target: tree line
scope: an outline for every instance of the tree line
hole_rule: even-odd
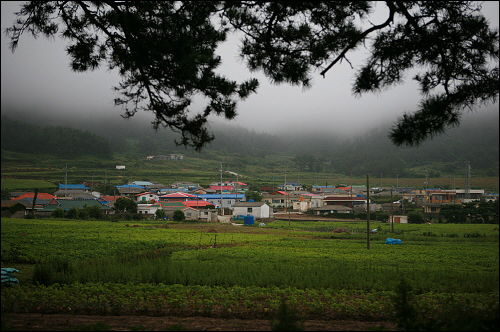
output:
[[[41,126],[10,118],[6,116],[2,116],[1,121],[1,149],[22,153],[43,154],[50,154],[58,157],[69,158],[73,158],[88,155],[103,158],[109,158],[112,154],[111,148],[108,141],[102,137],[88,131],[85,131],[74,128],[61,126]]]

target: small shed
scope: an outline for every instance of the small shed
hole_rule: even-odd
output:
[[[393,215],[394,224],[395,223],[408,223],[408,216],[404,215]],[[389,216],[389,222],[392,222],[390,218]]]
[[[273,216],[273,212],[272,208],[264,202],[238,202],[232,205],[233,211],[233,215],[250,215],[255,217],[255,219],[272,218]]]

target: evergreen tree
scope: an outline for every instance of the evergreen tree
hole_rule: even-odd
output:
[[[448,128],[459,125],[462,111],[497,100],[499,82],[498,59],[498,30],[492,30],[476,2],[460,1],[384,1],[388,13],[383,23],[365,28],[359,22],[369,19],[373,12],[374,2],[364,1],[144,1],[30,1],[22,5],[17,22],[5,31],[11,39],[11,50],[16,48],[23,32],[51,37],[59,33],[71,42],[67,49],[73,71],[83,72],[95,69],[104,63],[121,74],[122,81],[115,89],[121,96],[115,99],[115,104],[124,106],[125,116],[132,116],[141,109],[155,113],[154,127],[164,126],[181,133],[181,139],[175,143],[200,149],[214,137],[206,128],[208,115],[215,114],[230,119],[235,118],[238,100],[246,98],[258,88],[258,80],[252,79],[239,84],[215,73],[222,60],[214,52],[229,32],[243,31],[241,55],[251,70],[261,70],[274,82],[311,86],[311,71],[318,69],[323,77],[336,64],[344,60],[349,62],[348,53],[363,46],[369,47],[369,56],[356,75],[353,87],[354,95],[379,91],[402,82],[406,72],[415,68],[423,70],[413,78],[419,85],[423,98],[415,113],[403,115],[391,130],[390,137],[395,145],[415,145],[444,132]],[[203,96],[208,101],[202,113],[189,117],[188,110],[195,95]]]

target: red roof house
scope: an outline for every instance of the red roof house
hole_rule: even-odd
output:
[[[214,206],[214,204],[210,202],[203,200],[190,200],[182,202],[184,205],[188,207],[199,208],[210,206]]]
[[[46,193],[38,193],[37,195],[37,199],[51,200],[54,198],[56,198],[56,196]],[[13,199],[11,200],[18,200],[26,198],[34,198],[34,193],[26,193]]]

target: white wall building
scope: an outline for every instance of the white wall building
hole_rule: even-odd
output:
[[[243,215],[245,216],[250,215],[255,217],[255,219],[269,218],[273,217],[273,208],[268,205],[264,202],[239,202],[234,204],[233,205],[233,215]]]

